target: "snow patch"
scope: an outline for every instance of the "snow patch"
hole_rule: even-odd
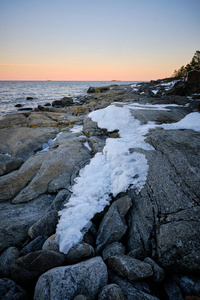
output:
[[[155,150],[152,146],[144,141],[145,137],[149,130],[157,126],[154,122],[143,124],[132,116],[130,110],[139,108],[146,109],[164,110],[173,105],[148,105],[146,106],[135,103],[119,107],[111,105],[104,109],[96,110],[88,115],[95,122],[97,122],[99,127],[107,129],[109,133],[117,129],[119,133],[120,138],[107,138],[105,147],[91,159],[90,163],[81,170],[72,189],[72,195],[69,201],[63,210],[59,212],[60,218],[56,232],[59,238],[59,247],[61,252],[67,253],[72,246],[76,244],[82,239],[84,232],[90,221],[96,213],[101,212],[111,199],[111,195],[116,196],[121,192],[125,192],[130,186],[136,190],[136,194],[140,192],[146,181],[148,170],[148,164],[144,154],[137,152],[138,148],[146,150]],[[200,114],[196,112],[188,115],[179,122],[170,124],[163,124],[158,126],[167,129],[176,129],[185,128],[200,131]]]
[[[200,132],[200,113],[198,112],[194,112],[187,115],[182,119],[178,122],[169,124],[163,124],[162,127],[167,130],[180,129],[191,129],[195,131]]]
[[[60,251],[66,253],[72,246],[80,241],[83,235],[82,230],[85,226],[97,212],[101,212],[111,199],[109,195],[117,196],[118,193],[126,191],[131,185],[135,189],[137,193],[141,190],[145,183],[148,171],[148,165],[144,154],[132,151],[129,149],[140,148],[147,150],[154,150],[152,146],[144,142],[144,136],[150,128],[156,127],[153,123],[143,125],[131,115],[130,110],[126,106],[122,107],[117,107],[112,105],[107,108],[95,111],[89,114],[89,118],[98,123],[99,128],[105,128],[109,131],[119,130],[120,138],[108,138],[102,153],[97,153],[85,167],[80,171],[79,176],[75,179],[75,183],[72,189],[72,195],[69,201],[63,210],[59,212],[60,220],[56,230],[59,237],[59,243]]]

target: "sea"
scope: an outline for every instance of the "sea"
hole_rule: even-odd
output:
[[[43,105],[47,103],[51,103],[55,100],[59,100],[65,97],[72,97],[76,102],[78,97],[86,95],[89,87],[94,87],[107,86],[113,84],[123,85],[124,84],[134,84],[138,82],[134,81],[0,81],[0,118],[4,115],[12,113],[16,113],[20,108],[16,107],[16,105],[21,105],[21,108],[30,108],[34,109],[39,105]],[[32,97],[33,99],[27,101],[27,97]]]

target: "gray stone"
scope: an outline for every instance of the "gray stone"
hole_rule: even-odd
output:
[[[8,202],[1,203],[1,207],[0,230],[0,251],[2,251],[10,246],[16,246],[28,238],[28,230],[32,224],[36,222],[40,218],[47,212],[52,202],[52,198],[47,195],[43,195],[32,201],[28,203],[20,204],[13,205],[12,203]]]
[[[78,295],[72,300],[89,300],[89,298],[84,296],[85,295]]]
[[[101,292],[98,296],[98,300],[124,300],[123,292],[122,291],[118,285],[114,284],[110,284],[108,285],[107,285],[103,288]]]
[[[31,252],[38,251],[38,250],[42,250],[42,247],[47,238],[45,235],[45,237],[43,236],[39,236],[37,237],[29,243],[23,248],[22,249],[20,252],[20,256],[24,256]],[[52,248],[51,250],[53,250]]]
[[[184,299],[181,293],[180,289],[176,283],[172,280],[169,279],[164,285],[166,293],[167,293],[168,297],[169,300],[174,300],[174,299],[178,300],[182,300]]]
[[[74,297],[79,295],[83,295],[91,299],[95,299],[101,290],[107,283],[107,269],[101,257],[96,257],[88,260],[71,266],[67,266],[55,268],[51,270],[40,276],[36,285],[34,297],[34,300],[51,300],[59,300],[63,299],[68,300],[74,299]]]
[[[85,135],[89,137],[94,136],[104,136],[105,134],[105,132],[101,129],[98,127],[97,123],[92,121],[92,119],[87,116],[84,120],[83,125],[83,131],[85,134]]]
[[[105,145],[106,137],[102,136],[102,137],[95,136],[91,136],[90,138],[89,136],[88,142],[89,140],[89,144],[92,149],[92,151],[95,155],[98,152],[102,152],[103,149]]]
[[[9,153],[13,157],[19,158],[25,161],[27,159],[45,143],[50,139],[54,138],[59,131],[56,127],[56,122],[49,118],[48,120],[44,115],[41,117],[40,124],[46,122],[46,126],[49,121],[49,125],[53,125],[53,127],[48,126],[44,127],[41,126],[35,127],[37,123],[37,116],[33,113],[27,113],[31,116],[32,115],[33,117],[25,117],[26,113],[19,113],[17,114],[12,114],[8,115],[5,119],[0,120],[0,141],[1,139],[0,152],[3,153]],[[28,127],[31,122],[30,126],[32,127]]]
[[[194,295],[198,297],[200,297],[200,281],[199,277],[192,275],[185,276],[175,275],[177,276],[173,276],[173,279],[179,287],[182,293],[186,295]]]
[[[97,252],[101,250],[107,245],[113,242],[118,241],[120,240],[125,233],[127,229],[127,228],[124,217],[130,208],[132,204],[131,199],[128,197],[122,197],[114,202],[111,206],[108,211],[104,216],[102,221],[99,227],[98,234],[96,242],[97,246]]]
[[[155,149],[154,151],[142,151],[146,156],[149,166],[149,170],[146,184],[138,195],[131,189],[130,194],[133,200],[133,205],[128,216],[129,234],[128,241],[129,251],[138,250],[145,257],[149,256],[158,258],[158,263],[162,268],[177,272],[199,272],[200,246],[200,234],[199,217],[200,209],[199,205],[200,191],[198,188],[200,175],[200,142],[199,133],[192,130],[156,130],[150,132],[146,141],[152,145]]]
[[[13,262],[19,257],[19,252],[17,248],[15,247],[10,247],[4,251],[0,256],[0,277],[10,277],[10,267]]]
[[[86,243],[82,242],[81,242],[74,246],[75,247],[70,248],[69,252],[66,254],[65,255],[65,260],[66,264],[74,264],[82,261],[93,256],[94,256],[94,250],[92,246]]]
[[[148,286],[148,284],[141,281],[135,281],[132,283],[129,282],[125,279],[116,275],[114,272],[110,271],[109,272],[109,282],[111,282],[117,284],[121,289],[123,293],[124,297],[125,300],[159,300],[158,298],[152,295],[150,295],[151,292]]]
[[[52,102],[52,106],[61,107],[69,106],[73,104],[73,99],[69,97],[65,97],[60,100],[56,100]]]
[[[152,277],[154,281],[158,282],[162,282],[164,280],[165,274],[164,270],[160,267],[159,267],[155,261],[148,257],[146,258],[145,258],[144,262],[149,264],[151,265],[153,270],[153,274]]]
[[[59,253],[54,251],[46,251],[41,250],[34,252],[30,253],[27,255],[19,258],[12,264],[10,269],[11,273],[11,277],[15,282],[20,283],[25,283],[33,279],[35,279],[42,274],[47,271],[51,269],[59,266],[63,263],[65,259],[64,254]]]
[[[117,255],[110,257],[108,260],[108,266],[119,275],[126,278],[131,281],[141,279],[147,278],[153,275],[153,271],[151,265],[140,261],[130,257],[126,255]]]
[[[84,146],[83,139],[77,137],[70,133],[62,133],[56,140],[48,151],[43,153],[39,153],[29,158],[21,167],[18,171],[14,171],[0,178],[0,188],[1,190],[0,201],[5,201],[11,199],[14,204],[18,203],[27,202],[45,193],[57,193],[60,189],[69,188],[73,183],[74,178],[78,175],[79,170],[89,161],[91,155],[89,150]]]
[[[24,161],[20,158],[13,157],[8,155],[0,154],[0,176],[8,173],[17,169],[22,165]]]
[[[12,300],[10,299],[17,300],[28,300],[28,298],[27,294],[21,287],[11,280],[6,278],[2,278],[4,279],[0,279],[0,299],[5,300]]]
[[[59,246],[56,234],[54,234],[50,236],[44,243],[42,247],[42,250],[51,250],[59,252]]]
[[[102,256],[104,260],[104,261],[108,259],[109,257],[114,256],[118,254],[125,254],[125,248],[122,243],[117,242],[113,242],[113,243],[105,247],[103,251],[102,252]]]
[[[129,252],[128,254],[129,256],[139,260],[144,260],[144,253],[140,250],[142,249],[139,248],[135,249]]]
[[[58,212],[55,210],[48,212],[29,228],[28,233],[31,238],[34,239],[39,236],[43,235],[44,236],[49,236],[53,234],[55,232],[57,223],[58,221]]]
[[[63,189],[59,191],[52,204],[50,209],[59,211],[61,208],[64,202],[65,202],[70,198],[71,194],[68,190],[64,189]]]

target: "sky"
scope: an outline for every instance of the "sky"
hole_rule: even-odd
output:
[[[91,0],[9,0],[0,0],[0,80],[119,80],[128,81],[157,79],[171,76],[173,71],[190,62],[196,50],[200,50],[200,20],[199,16],[200,6],[200,0],[103,0],[99,1]]]

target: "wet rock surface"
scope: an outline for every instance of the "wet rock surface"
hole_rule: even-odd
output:
[[[157,125],[181,121],[189,112],[198,111],[199,96],[193,93],[192,83],[179,82],[173,79],[166,79],[132,85],[112,86],[108,88],[91,88],[87,96],[80,97],[78,104],[67,98],[32,111],[9,115],[0,120],[0,208],[1,212],[0,227],[0,298],[7,299],[102,299],[152,300],[189,299],[200,296],[200,263],[200,228],[199,223],[200,201],[199,183],[200,173],[200,134],[192,130],[165,130],[158,127],[149,131],[144,141],[153,146],[154,150],[130,149],[130,153],[136,151],[144,154],[148,162],[149,168],[146,184],[138,194],[131,186],[128,191],[112,199],[111,204],[93,218],[90,228],[84,235],[83,241],[71,248],[67,254],[59,253],[58,238],[55,233],[60,211],[69,200],[74,180],[81,168],[85,166],[96,153],[102,151],[108,137],[119,138],[118,132],[109,132],[105,129],[98,128],[97,124],[87,116],[90,111],[103,108],[113,103],[119,106],[126,104],[144,105],[149,104],[178,104],[165,110],[145,109],[131,109],[131,114],[143,124],[154,121]],[[75,125],[83,125],[79,132],[75,133],[69,130]]]

